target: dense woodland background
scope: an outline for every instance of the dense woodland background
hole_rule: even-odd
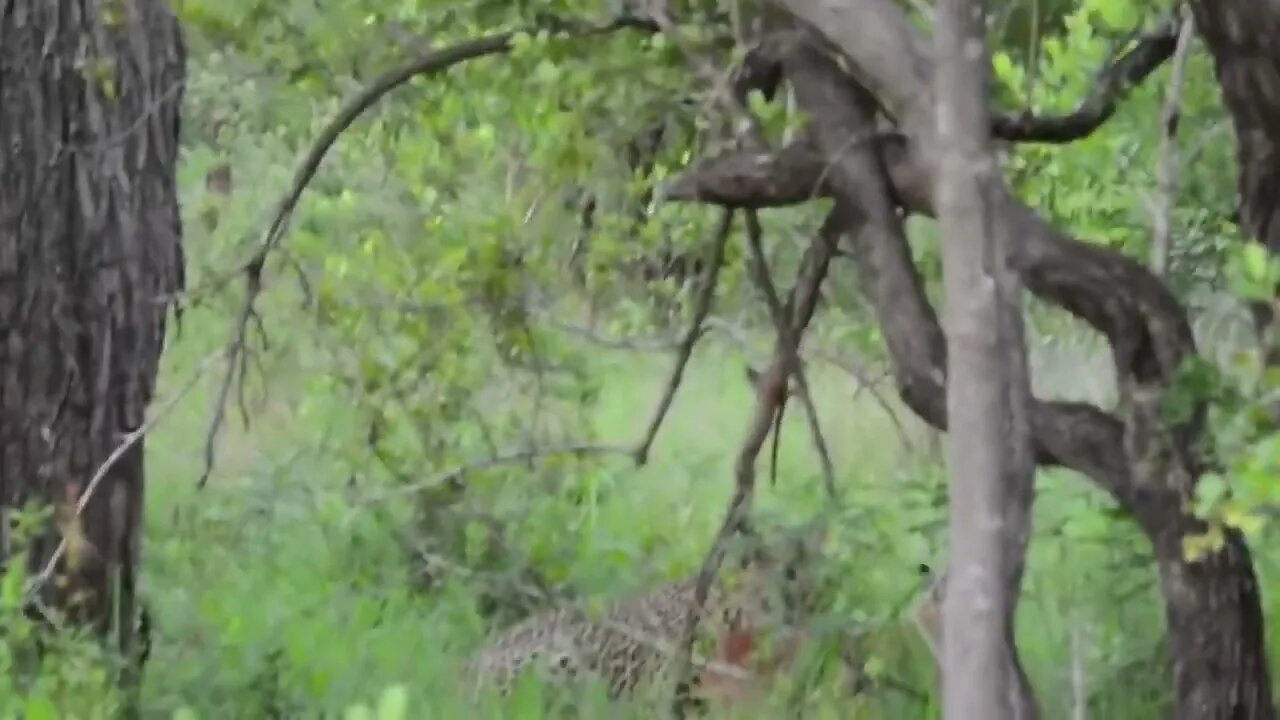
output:
[[[753,286],[738,224],[703,335],[645,464],[632,459],[667,386],[722,214],[715,207],[651,197],[648,187],[723,149],[728,115],[710,99],[741,51],[731,33],[750,24],[749,3],[709,2],[682,17],[675,34],[625,29],[578,39],[551,38],[552,16],[606,25],[618,9],[586,0],[432,2],[428,0],[186,0],[175,4],[186,33],[188,60],[180,166],[187,296],[167,343],[147,447],[148,482],[139,594],[150,609],[151,648],[142,687],[143,717],[333,717],[383,703],[383,717],[473,717],[456,673],[487,631],[560,599],[614,597],[697,569],[733,490],[732,465],[756,399],[743,368],[767,365],[775,339],[767,307]],[[1195,35],[1181,51],[1116,101],[1103,126],[1072,144],[1001,144],[1006,174],[1017,194],[1060,228],[1150,264],[1168,237],[1167,282],[1188,309],[1205,362],[1186,373],[1186,393],[1215,398],[1209,432],[1226,464],[1199,485],[1199,509],[1214,522],[1197,553],[1228,525],[1247,532],[1269,620],[1275,618],[1280,566],[1273,526],[1278,435],[1260,430],[1259,410],[1280,384],[1263,365],[1245,304],[1279,275],[1238,226],[1235,142],[1208,53]],[[839,582],[822,622],[833,638],[805,703],[810,717],[926,718],[940,714],[933,660],[906,615],[923,587],[920,565],[945,565],[947,500],[942,438],[901,404],[890,375],[882,336],[849,258],[838,256],[801,352],[832,465],[832,501],[802,404],[789,404],[772,473],[769,447],[760,460],[759,512],[791,524],[826,512],[840,529],[828,550]],[[1018,632],[1020,652],[1047,718],[1156,718],[1169,699],[1163,612],[1149,543],[1108,497],[1066,470],[1041,470]],[[1154,0],[1012,0],[991,7],[998,107],[1009,117],[1107,106],[1108,67],[1179,14]],[[372,106],[333,144],[261,274],[246,272],[304,156],[348,100],[415,56],[489,34],[517,30],[508,50],[405,83]],[[1028,300],[1027,316],[1033,387],[1039,397],[1112,403],[1117,395],[1110,351],[1099,336],[1059,310]],[[92,646],[71,642],[16,692],[0,672],[0,706],[16,717],[105,717],[116,691]],[[760,213],[776,285],[787,288],[830,203],[822,200]],[[914,216],[907,227],[934,304],[942,294],[936,225]],[[857,631],[869,689],[851,700],[836,664],[837,629]],[[784,93],[774,103],[748,99],[771,139],[793,138],[802,120]],[[495,717],[541,717],[538,696],[517,693]],[[12,570],[4,587],[6,622],[16,623],[22,579]],[[635,160],[663,128],[651,168]],[[905,4],[927,28],[926,3]],[[0,645],[0,666],[18,661]],[[228,338],[241,352],[227,365]]]

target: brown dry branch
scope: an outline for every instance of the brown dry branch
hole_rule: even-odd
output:
[[[798,351],[802,329],[794,319],[788,317],[775,288],[762,246],[762,230],[754,210],[746,212],[748,244],[753,260],[752,267],[756,283],[763,293],[778,335],[777,358],[785,374],[795,378],[801,401],[805,406],[815,447],[820,459],[825,487],[829,496],[834,499],[837,495],[832,464],[817,412]],[[817,269],[809,275],[810,281],[800,288],[805,294],[797,299],[809,312],[797,309],[798,317],[807,325],[817,301],[819,284],[825,276],[831,255],[829,251],[820,250],[813,264]],[[777,442],[779,425],[787,393],[783,392],[778,398],[774,438]],[[816,244],[821,247],[833,244],[839,237],[825,231]]]
[[[308,150],[296,171],[290,187],[278,204],[274,217],[253,255],[240,269],[245,279],[246,296],[233,328],[227,367],[206,439],[205,466],[198,484],[202,488],[212,471],[215,440],[225,418],[225,404],[237,377],[244,383],[242,355],[246,352],[248,324],[256,315],[256,302],[264,287],[263,272],[267,261],[279,248],[287,231],[290,220],[302,196],[329,151],[347,129],[365,112],[386,95],[416,77],[436,75],[466,61],[509,52],[517,32],[504,32],[465,42],[425,54],[380,75],[344,104],[324,128]],[[653,21],[632,17],[622,17],[602,25],[585,24],[575,20],[550,18],[527,31],[532,33],[546,28],[564,38],[585,38],[605,36],[626,28],[654,33],[659,30]]]
[[[775,349],[775,362],[761,377],[756,390],[756,402],[746,436],[738,452],[734,465],[735,487],[723,521],[700,568],[695,589],[694,611],[687,618],[675,672],[677,692],[671,710],[677,718],[683,718],[689,700],[692,645],[698,622],[698,614],[704,606],[711,586],[723,560],[729,538],[744,527],[754,495],[756,481],[755,464],[786,394],[788,367],[785,362],[777,362],[776,358],[797,352],[795,344]],[[826,263],[814,263],[815,271],[810,274],[807,281],[797,280],[797,333],[802,332],[812,317],[817,300],[819,285],[825,273]],[[839,236],[840,225],[833,221],[824,226],[823,240]],[[797,339],[790,332],[779,332],[778,346],[786,346]],[[778,309],[782,306],[769,279],[768,286]],[[761,259],[757,273],[763,272],[767,278],[768,270]],[[749,232],[749,237],[759,238],[759,234]],[[791,328],[783,316],[783,327]]]
[[[916,450],[915,442],[911,439],[896,411],[879,389],[879,385],[892,374],[892,369],[880,370],[874,378],[859,362],[839,357],[828,351],[818,348],[810,348],[810,352],[818,359],[841,370],[852,377],[857,384],[851,399],[856,400],[864,391],[868,392],[885,413],[894,427],[897,436],[909,455],[915,454]]]
[[[658,405],[642,438],[633,452],[633,458],[637,466],[645,465],[658,432],[672,404],[697,341],[703,335],[703,324],[712,307],[720,273],[723,265],[734,213],[733,209],[724,209],[711,248],[711,263],[696,301],[690,326],[676,353],[675,363]]]
[[[691,689],[690,680],[693,667],[693,645],[700,614],[706,603],[710,588],[723,561],[729,538],[743,528],[753,499],[755,484],[754,463],[768,433],[772,411],[765,415],[762,401],[758,401],[751,433],[741,449],[735,464],[736,476],[735,488],[724,520],[698,572],[695,588],[692,611],[688,613],[678,649],[674,674],[676,691],[671,710],[674,718],[683,719],[691,702]]]
[[[409,494],[440,488],[461,488],[465,486],[464,478],[468,475],[509,465],[533,462],[559,456],[585,457],[618,456],[631,456],[634,450],[628,446],[588,443],[573,443],[564,445],[533,448],[523,447],[458,465],[423,482],[399,485],[391,492],[374,499],[390,500]]]
[[[595,345],[608,349],[638,352],[668,352],[680,350],[686,336],[676,337],[622,337],[605,335],[588,327],[565,322],[557,317],[550,311],[534,309],[534,313],[540,316],[541,320],[551,327]],[[706,332],[706,323],[703,324],[702,335]]]

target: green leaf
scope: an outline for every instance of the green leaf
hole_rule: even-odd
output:
[[[28,720],[58,720],[60,714],[57,707],[50,698],[42,696],[37,696],[27,700],[25,704],[25,712],[24,717]]]
[[[1131,29],[1138,24],[1139,11],[1135,3],[1128,0],[1091,0],[1088,5],[1093,12],[1110,30],[1124,30]]]
[[[1248,243],[1243,248],[1241,254],[1247,278],[1252,281],[1264,282],[1268,275],[1268,265],[1269,259],[1267,250],[1261,245],[1254,243]]]
[[[1184,556],[1187,561],[1196,562],[1221,549],[1225,543],[1225,536],[1220,525],[1211,524],[1205,533],[1184,536],[1182,544]]]
[[[1265,524],[1264,518],[1259,514],[1245,510],[1239,502],[1227,501],[1220,510],[1221,521],[1226,525],[1237,529],[1249,537],[1254,537],[1261,531]]]
[[[1196,512],[1203,517],[1209,515],[1228,494],[1230,489],[1224,478],[1216,473],[1208,473],[1203,476],[1196,487]]]

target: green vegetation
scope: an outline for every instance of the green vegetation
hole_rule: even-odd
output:
[[[144,718],[476,718],[459,667],[493,624],[509,622],[545,602],[534,591],[588,598],[618,595],[696,570],[721,521],[754,397],[742,368],[768,357],[773,337],[766,310],[748,283],[740,228],[731,239],[712,330],[699,346],[647,465],[638,468],[624,455],[544,454],[583,443],[631,448],[641,437],[670,373],[672,350],[611,349],[584,336],[672,339],[684,331],[693,297],[671,283],[644,286],[619,268],[645,250],[701,251],[712,236],[719,212],[700,206],[657,202],[647,223],[631,235],[639,182],[624,165],[624,144],[650,122],[670,117],[670,134],[652,175],[668,178],[709,149],[711,131],[676,100],[693,90],[683,52],[660,34],[622,32],[581,41],[523,33],[510,53],[414,80],[391,94],[343,133],[305,193],[280,251],[270,256],[248,337],[248,374],[234,379],[208,483],[198,487],[225,370],[221,357],[246,299],[243,272],[308,147],[348,97],[415,52],[406,36],[435,48],[487,33],[529,27],[535,12],[601,19],[601,10],[587,2],[333,3],[191,0],[179,3],[192,46],[181,178],[191,300],[167,348],[158,405],[187,392],[147,438],[148,483],[142,585],[155,628],[141,696]],[[839,258],[805,351],[841,498],[827,499],[801,404],[792,402],[783,425],[776,486],[761,456],[758,509],[793,522],[832,512],[840,528],[829,551],[838,587],[820,627],[869,630],[865,672],[890,682],[855,700],[838,694],[839,673],[828,673],[808,694],[809,717],[927,718],[939,715],[932,663],[905,616],[921,587],[917,566],[945,561],[946,485],[939,440],[896,399],[879,331],[857,292],[856,273]],[[1154,718],[1167,699],[1160,597],[1146,540],[1101,492],[1067,471],[1041,472],[1028,577],[1018,620],[1020,649],[1048,718],[1085,701],[1093,718]],[[1187,387],[1229,400],[1214,417],[1217,439],[1239,459],[1221,471],[1249,491],[1227,498],[1226,482],[1206,483],[1205,514],[1249,531],[1269,617],[1276,617],[1280,559],[1260,509],[1272,502],[1275,437],[1255,415],[1276,378],[1262,370],[1236,302],[1259,270],[1237,255],[1233,157],[1208,56],[1194,47],[1183,103],[1184,169],[1174,209],[1171,284],[1192,309],[1209,365]],[[1166,68],[1134,91],[1100,132],[1068,147],[1020,146],[1010,151],[1009,174],[1024,199],[1077,235],[1146,260]],[[1141,0],[1106,0],[1053,9],[1035,64],[1027,62],[1026,33],[1007,28],[995,60],[1003,105],[1046,112],[1075,106],[1119,36],[1154,12]],[[1063,314],[1032,303],[1034,385],[1040,396],[1109,402],[1115,385],[1105,345]],[[18,693],[0,684],[0,716],[106,718],[109,682],[98,658],[74,642]],[[789,288],[803,240],[815,234],[826,201],[763,214],[776,283]],[[581,287],[567,270],[585,188],[597,193],[599,205]],[[939,277],[935,227],[912,221],[914,250],[935,298]],[[537,458],[463,474],[464,494],[447,490],[452,469],[530,446]],[[486,709],[486,717],[543,718],[536,687]],[[19,627],[16,570],[0,592],[0,622]],[[690,47],[712,47],[707,30],[695,21],[680,27]],[[222,165],[232,168],[227,195],[208,179]],[[796,118],[769,117],[771,134],[788,133]],[[860,390],[852,365],[876,381]],[[17,661],[0,645],[0,667]],[[1009,22],[1026,21],[1027,1]]]

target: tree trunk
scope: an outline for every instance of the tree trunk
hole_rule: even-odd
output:
[[[1231,533],[1225,549],[1202,563],[1188,563],[1180,556],[1180,547],[1158,548],[1161,576],[1167,602],[1179,717],[1274,718],[1260,595],[1247,546],[1239,534]],[[1280,5],[1272,0],[1191,0],[1195,26],[1212,55],[1226,108],[1232,117],[1237,143],[1240,214],[1247,231],[1274,254],[1280,252],[1280,81]],[[1274,309],[1271,303],[1254,303],[1253,312],[1260,336],[1273,335]],[[1265,353],[1269,365],[1280,365],[1280,350],[1269,337]],[[1212,715],[1202,708],[1218,709]],[[1197,629],[1177,632],[1180,627]]]
[[[1206,531],[1206,525],[1187,512],[1182,489],[1189,495],[1199,472],[1197,460],[1162,428],[1164,421],[1161,389],[1131,386],[1121,389],[1125,402],[1125,452],[1134,492],[1127,502],[1137,523],[1153,544],[1165,606],[1169,653],[1173,677],[1174,717],[1178,720],[1245,720],[1274,718],[1261,597],[1249,550],[1240,534],[1228,531],[1224,547],[1199,559],[1187,559],[1183,539]]]
[[[979,0],[943,0],[938,7],[935,35],[938,138],[941,154],[935,192],[941,229],[947,311],[949,464],[950,468],[950,559],[944,596],[943,679],[944,718],[1037,718],[1039,712],[1016,652],[1013,625],[1029,537],[1035,460],[1031,450],[1028,414],[1030,390],[1021,314],[1021,284],[1010,265],[1012,242],[1009,223],[1003,220],[1003,189],[990,141],[987,99],[991,63],[986,48],[984,3]]]
[[[1241,218],[1246,231],[1273,253],[1280,253],[1280,220],[1276,217],[1280,204],[1280,48],[1274,43],[1280,28],[1280,5],[1270,0],[1192,0],[1191,5],[1197,30],[1212,54],[1225,105],[1232,118],[1237,142],[1238,188]],[[1251,305],[1259,334],[1265,334],[1273,322],[1274,311],[1269,303],[1258,302]],[[1269,348],[1268,362],[1280,365],[1280,350]]]
[[[183,261],[176,177],[180,109],[185,75],[185,51],[178,22],[162,0],[7,0],[0,11],[0,506],[7,514],[30,500],[55,505],[58,519],[32,546],[33,587],[43,604],[105,635],[114,630],[127,657],[133,653],[144,472],[140,429],[153,394],[169,308],[183,284]],[[11,551],[8,523],[0,527],[0,550]],[[51,578],[42,573],[56,555]]]

